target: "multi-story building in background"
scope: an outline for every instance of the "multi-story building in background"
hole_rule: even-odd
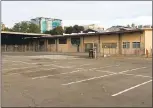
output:
[[[59,26],[62,26],[62,20],[60,19],[47,18],[43,17],[38,17],[34,19],[31,19],[31,22],[38,25],[40,27],[41,33],[45,33],[43,32],[51,30]]]
[[[104,27],[96,24],[92,24],[88,25],[83,25],[85,34],[87,31],[88,33],[93,32],[100,32],[98,33],[103,32],[104,32]]]
[[[89,29],[93,29],[104,30],[104,27],[101,26],[96,24],[92,24],[88,25],[83,25],[83,26],[85,30]]]

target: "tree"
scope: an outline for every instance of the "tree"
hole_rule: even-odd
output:
[[[129,23],[127,26],[128,27],[130,27]]]
[[[71,34],[73,31],[73,27],[71,26],[66,28],[65,29],[65,33],[67,34]]]
[[[51,34],[51,31],[45,31],[44,34]]]
[[[79,32],[84,31],[84,27],[83,26],[79,26],[79,31],[81,31]]]
[[[20,25],[22,24],[18,23],[17,23],[13,26],[12,30],[15,32],[20,32]]]
[[[82,31],[84,31],[84,27],[82,26],[74,25],[73,27],[71,26],[66,28],[65,33],[68,34],[74,33],[78,33]]]
[[[54,29],[49,31],[45,31],[45,34],[58,35],[63,35],[64,31],[62,27],[60,26],[59,26],[55,28]]]
[[[133,24],[132,22],[131,27],[133,27],[134,29],[135,26],[134,22]]]
[[[139,24],[138,28],[142,28],[144,26],[140,25]]]
[[[74,25],[73,28],[73,33],[78,33],[82,31],[84,31],[84,27],[82,26]]]
[[[30,22],[24,21],[17,23],[13,26],[12,30],[15,32],[19,32],[30,33],[40,33],[40,29],[38,25],[37,27],[37,25]]]
[[[7,31],[12,32],[13,30],[11,28],[5,27],[3,31]]]
[[[79,26],[78,25],[74,25],[73,28],[73,33],[79,33]]]
[[[53,35],[63,35],[64,31],[62,27],[61,26],[59,26],[55,28],[51,31],[52,36]]]
[[[40,27],[35,24],[31,23],[29,24],[28,33],[40,33]]]

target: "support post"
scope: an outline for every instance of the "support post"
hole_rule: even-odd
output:
[[[6,53],[6,43],[4,46],[5,50],[4,50]]]

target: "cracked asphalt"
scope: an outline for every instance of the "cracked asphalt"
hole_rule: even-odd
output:
[[[142,58],[127,57],[123,58],[118,58],[112,57],[95,59],[81,58],[73,59],[76,57],[66,57],[62,56],[61,59],[55,57],[48,58],[50,57],[45,58],[45,55],[40,57],[32,55],[21,55],[2,55],[2,107],[152,107],[152,80],[152,63],[152,59]]]

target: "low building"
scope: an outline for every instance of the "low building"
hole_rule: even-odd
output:
[[[87,29],[82,32],[84,33],[99,33],[106,32],[104,30],[100,29]]]
[[[85,30],[90,29],[92,29],[95,30],[93,29],[98,30],[104,30],[104,27],[101,26],[96,24],[90,24],[88,25],[83,25],[84,29]]]
[[[149,54],[152,55],[152,30],[151,28],[147,28],[145,29],[137,29],[118,31],[114,31],[98,33],[85,33],[81,34],[61,35],[55,35],[53,36],[45,34],[37,34],[15,33],[3,32],[1,33],[2,41],[2,51],[9,51],[6,47],[17,44],[22,48],[26,48],[25,49],[21,51],[37,51],[56,52],[87,52],[90,50],[89,49],[93,48],[93,44],[97,49],[97,52],[102,55],[108,54],[111,55],[115,54],[119,54],[130,55],[128,54],[135,55],[142,55],[146,54],[146,50],[148,50]]]
[[[133,30],[137,28],[128,27],[122,26],[113,26],[111,27],[107,29],[106,28],[106,32],[119,31],[129,30]]]

